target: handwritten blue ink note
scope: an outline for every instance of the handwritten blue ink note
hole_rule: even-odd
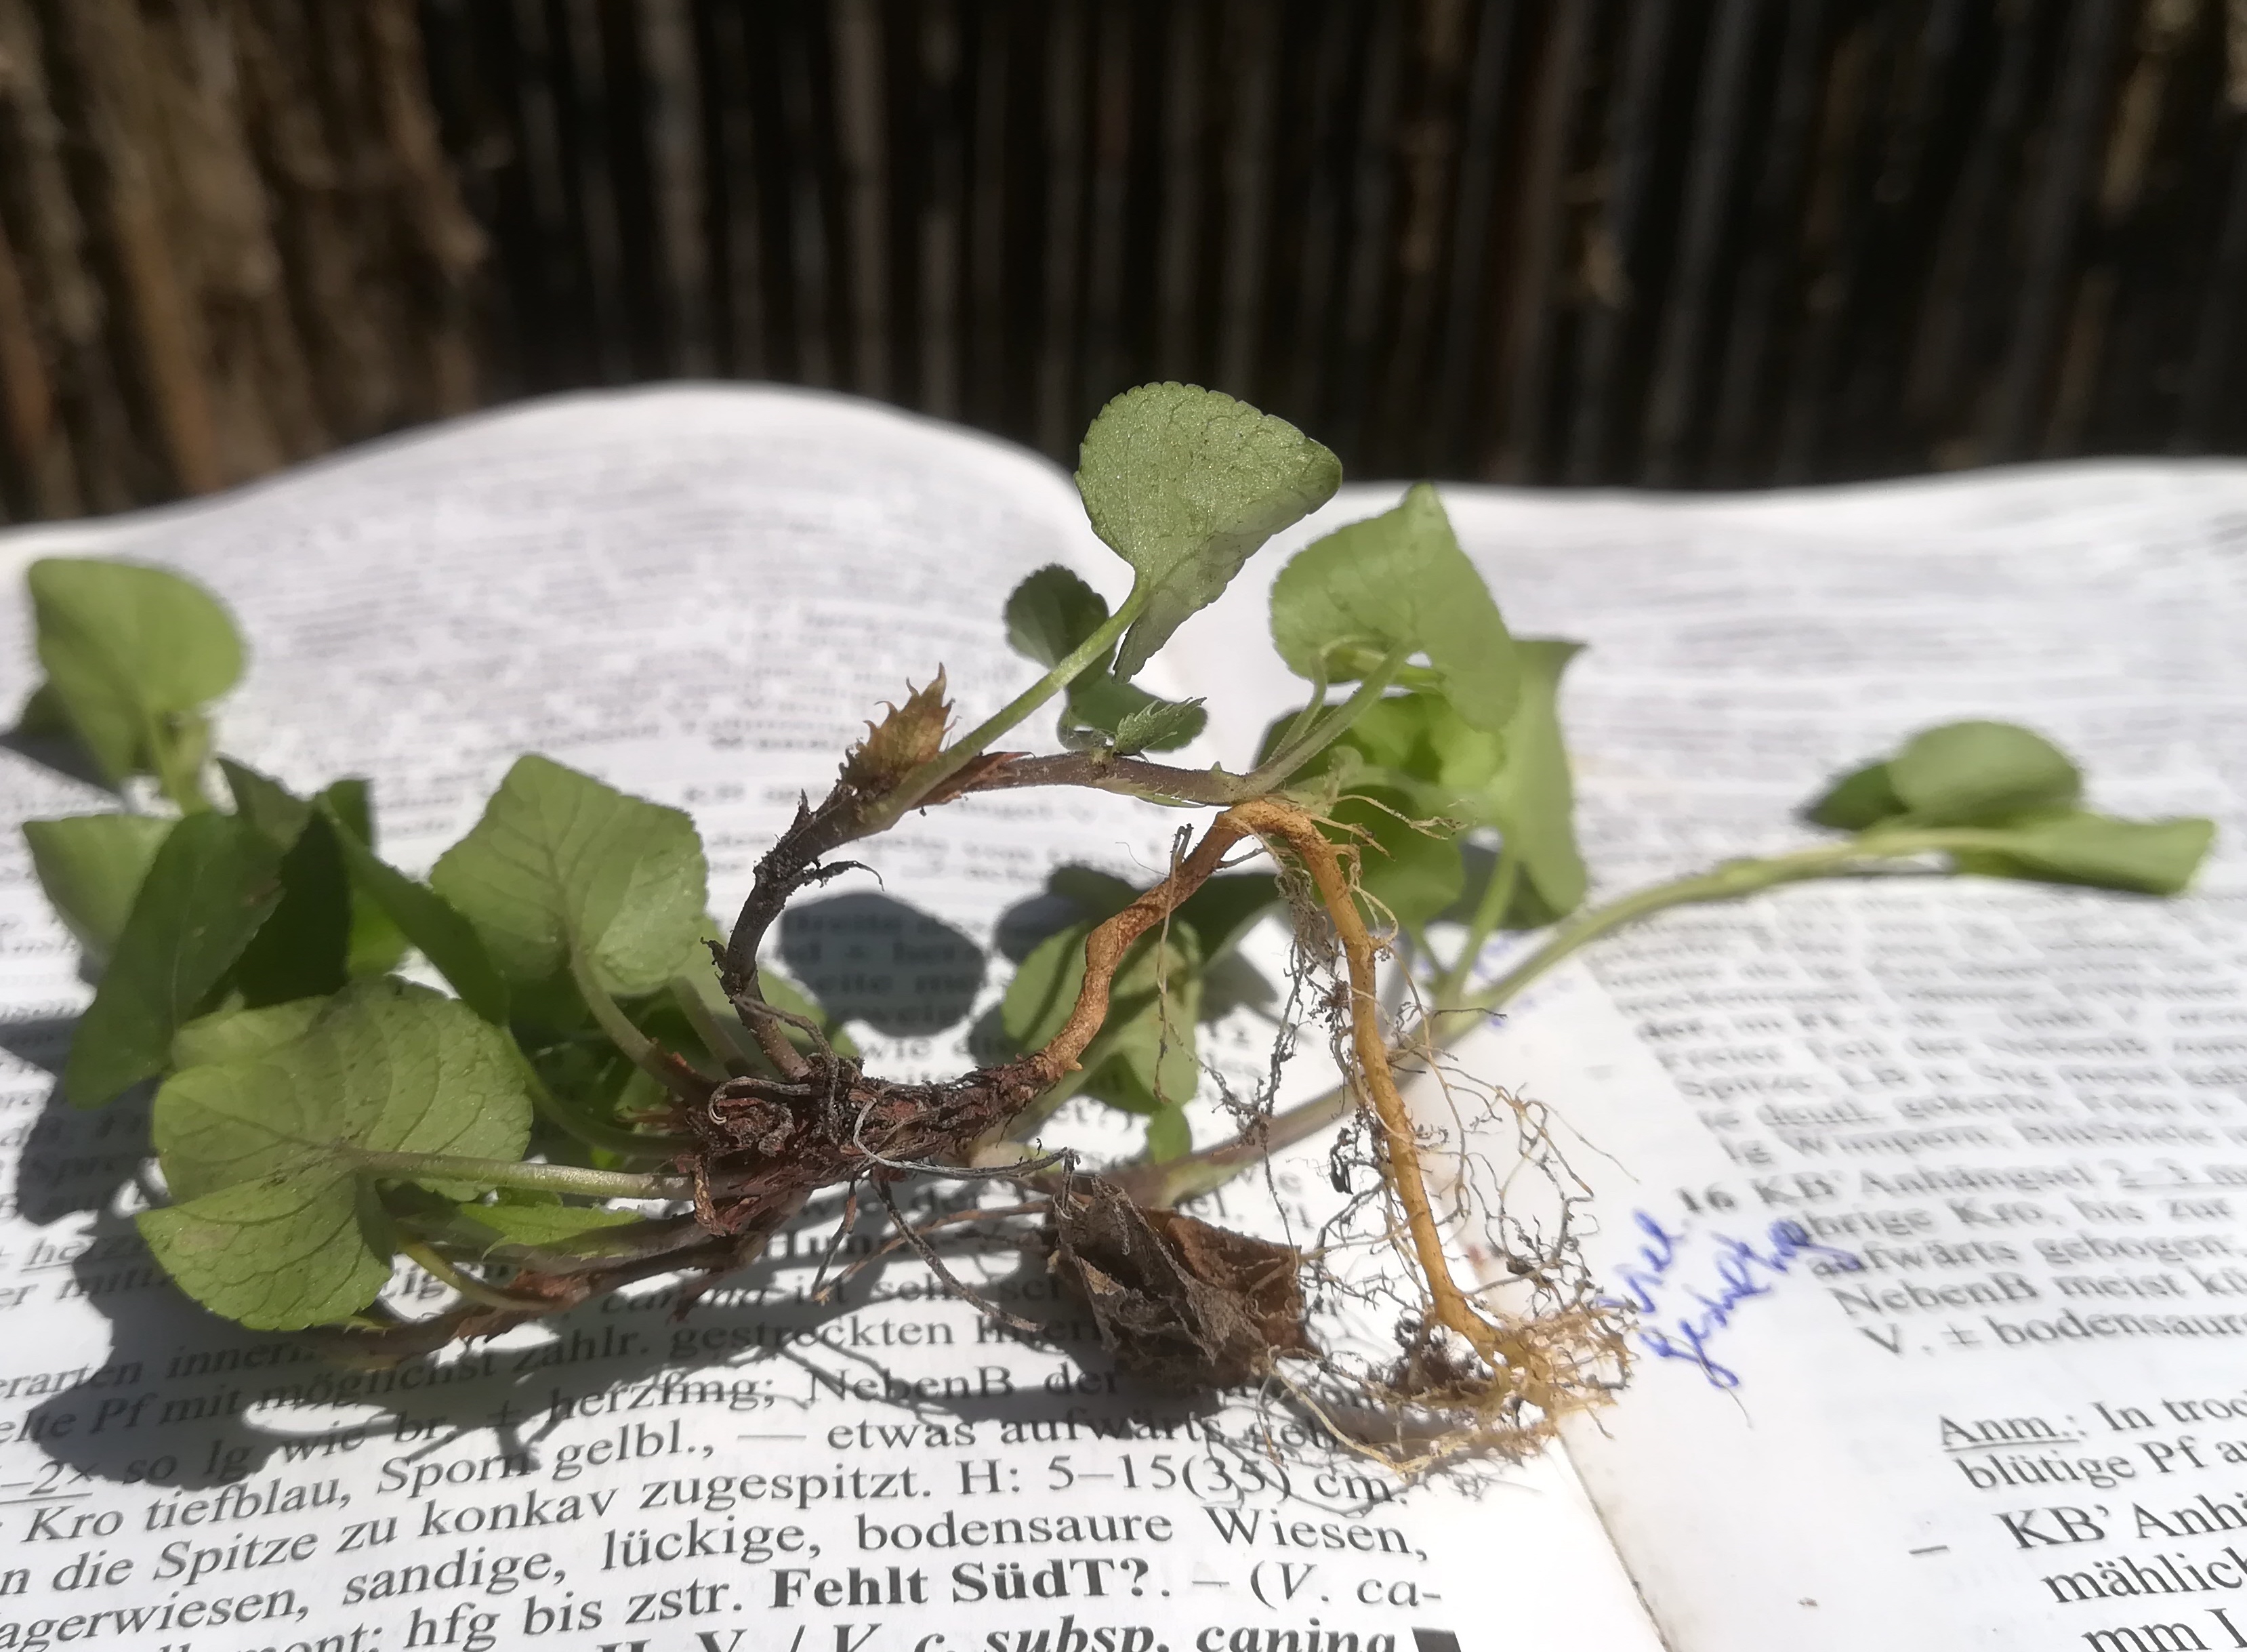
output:
[[[1774,1220],[1759,1243],[1726,1235],[1673,1232],[1643,1210],[1633,1213],[1641,1240],[1636,1259],[1619,1269],[1620,1295],[1608,1300],[1636,1308],[1642,1318],[1635,1334],[1640,1345],[1657,1357],[1686,1361],[1699,1369],[1711,1385],[1724,1390],[1738,1388],[1741,1378],[1711,1353],[1711,1341],[1729,1326],[1741,1304],[1771,1294],[1777,1280],[1790,1274],[1804,1259],[1821,1259],[1851,1272],[1864,1266],[1855,1254],[1815,1242],[1798,1222]],[[1689,1283],[1684,1276],[1706,1273],[1706,1282]]]

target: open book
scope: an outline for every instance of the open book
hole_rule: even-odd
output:
[[[141,1118],[65,1110],[51,1081],[87,991],[11,829],[0,891],[0,1116],[10,1205],[0,1257],[0,1652],[83,1645],[218,1652],[612,1648],[707,1652],[1332,1652],[1390,1649],[2247,1647],[2247,1001],[2237,859],[2247,467],[2130,464],[1736,500],[1557,498],[1456,488],[1446,502],[1519,630],[1589,641],[1564,702],[1595,878],[1608,889],[1788,841],[1791,810],[1829,777],[1927,724],[1975,714],[2032,721],[2087,758],[2122,812],[2214,815],[2228,831],[2200,890],[2174,903],[1991,882],[1886,877],[1670,915],[1555,975],[1460,1058],[1561,1116],[1600,1218],[1594,1260],[1639,1319],[1632,1383],[1540,1461],[1401,1488],[1253,1400],[1185,1403],[1116,1376],[1089,1335],[1018,1341],[892,1258],[824,1307],[806,1300],[828,1235],[809,1232],[676,1316],[660,1282],[552,1324],[378,1374],[342,1370],[195,1309],[160,1277],[135,1237]],[[418,871],[461,832],[513,755],[535,749],[697,816],[721,906],[875,706],[944,663],[968,720],[1027,681],[998,618],[1013,583],[1048,561],[1117,586],[1065,476],[1014,448],[860,404],[785,391],[680,389],[536,404],[358,453],[208,504],[0,539],[10,624],[24,635],[20,570],[38,554],[120,554],[175,566],[226,598],[255,652],[227,715],[228,747],[288,782],[371,775],[392,860]],[[851,1000],[871,1060],[897,1072],[957,1070],[1006,967],[986,956],[1003,916],[1089,845],[1140,881],[1164,864],[1176,816],[1107,795],[1024,793],[932,812],[867,846],[887,898],[840,896],[801,938],[803,973]],[[1164,692],[1212,696],[1208,754],[1239,754],[1300,693],[1260,647],[1263,587],[1292,545],[1394,497],[1355,488],[1271,550],[1164,654]],[[92,788],[5,754],[9,823],[98,806]],[[34,680],[22,645],[0,655],[0,698]]]

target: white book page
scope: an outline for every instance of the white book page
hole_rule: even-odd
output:
[[[1588,640],[1563,696],[1597,898],[1733,857],[1811,840],[1790,816],[1834,775],[1885,753],[1917,727],[1975,715],[2030,722],[2084,759],[2095,806],[2128,816],[2212,815],[2223,836],[2198,888],[2175,902],[1977,880],[1901,877],[1779,891],[1738,905],[1677,911],[1595,946],[1460,1053],[1475,1071],[1550,1104],[1582,1139],[1572,1160],[1602,1198],[1602,1273],[1641,1309],[1636,1372],[1617,1406],[1570,1435],[1571,1451],[1670,1643],[1678,1652],[1777,1652],[1779,1648],[2235,1648],[2247,1643],[2247,1001],[2243,987],[2247,686],[2241,652],[2247,467],[2088,465],[1754,499],[1561,498],[1450,488],[1451,514],[1518,631]],[[1288,692],[1271,676],[1208,674],[1192,686],[1214,695]],[[1242,590],[1198,626],[1251,623],[1261,593]],[[1391,501],[1355,491],[1305,534]]]
[[[668,1285],[597,1304],[558,1323],[383,1373],[342,1372],[197,1311],[157,1275],[132,1226],[146,1102],[75,1116],[51,1093],[72,1019],[90,995],[30,876],[16,821],[106,806],[96,790],[5,753],[7,829],[0,835],[0,1181],[10,1198],[0,1240],[0,1652],[82,1644],[193,1650],[558,1648],[802,1652],[1209,1652],[1651,1649],[1649,1622],[1566,1462],[1403,1492],[1255,1404],[1166,1396],[1120,1379],[1036,1264],[992,1263],[984,1287],[1018,1311],[1058,1321],[1050,1345],[997,1335],[907,1256],[885,1258],[827,1307],[806,1300],[830,1232],[809,1228],[675,1319]],[[860,720],[946,665],[964,727],[1035,678],[1003,645],[999,607],[1016,579],[1057,559],[1120,597],[1123,566],[1090,537],[1065,477],[1007,447],[841,399],[781,392],[673,390],[536,404],[351,455],[208,505],[0,538],[7,627],[25,638],[20,569],[35,554],[122,554],[161,561],[204,579],[235,609],[253,653],[248,682],[221,710],[225,749],[302,788],[347,773],[372,776],[385,857],[417,873],[465,829],[515,754],[534,749],[695,815],[712,855],[714,909],[727,914],[802,790],[822,795]],[[782,963],[846,1013],[878,1068],[899,1075],[966,1068],[969,1029],[1004,977],[985,955],[999,918],[1066,858],[1152,881],[1166,861],[1175,815],[1092,794],[1022,792],[933,812],[853,851],[883,875],[832,884],[781,939]],[[0,652],[0,700],[17,704],[34,679],[23,641]]]

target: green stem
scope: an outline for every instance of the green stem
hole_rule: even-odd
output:
[[[548,1122],[591,1147],[627,1157],[666,1158],[690,1150],[696,1144],[691,1137],[634,1130],[592,1114],[554,1092],[526,1059],[522,1066],[532,1089],[534,1107]]]
[[[1439,1007],[1455,1000],[1468,981],[1484,947],[1512,904],[1521,877],[1521,860],[1511,839],[1506,841],[1470,921],[1466,935],[1451,966],[1438,978],[1431,994]]]
[[[1485,988],[1446,1003],[1439,986],[1435,1007],[1398,1041],[1397,1050],[1448,1047],[1483,1023],[1481,1016],[1507,1005],[1540,978],[1582,947],[1631,922],[1679,905],[1736,899],[1781,884],[1852,873],[1875,863],[1910,859],[1930,853],[2005,849],[2016,841],[2005,833],[1966,828],[1900,829],[1880,828],[1849,840],[1768,857],[1729,862],[1706,872],[1647,887],[1561,925],[1528,957]],[[1347,1116],[1356,1104],[1352,1092],[1344,1085],[1272,1117],[1233,1140],[1160,1165],[1119,1172],[1135,1198],[1147,1204],[1166,1205],[1214,1190],[1285,1146],[1303,1140]]]
[[[1037,682],[934,757],[907,774],[891,794],[869,812],[853,836],[859,838],[880,832],[912,809],[919,801],[983,754],[994,741],[1026,720],[1083,672],[1103,660],[1145,606],[1151,592],[1143,581],[1137,580],[1117,611]]]
[[[1391,650],[1335,713],[1300,738],[1284,742],[1273,756],[1245,777],[1244,794],[1250,796],[1260,795],[1278,788],[1285,781],[1344,734],[1371,706],[1383,697],[1407,661],[1409,649]]]
[[[673,978],[668,989],[673,1000],[712,1057],[726,1073],[737,1075],[755,1070],[753,1050],[736,1019],[729,1033],[727,1025],[715,1015],[693,984],[681,978]]]
[[[692,1196],[693,1184],[688,1178],[595,1170],[577,1166],[421,1152],[383,1152],[344,1145],[339,1151],[355,1173],[385,1178],[462,1183],[485,1187],[573,1194],[602,1198],[668,1199]]]
[[[568,952],[568,968],[572,980],[603,1034],[634,1065],[652,1074],[658,1061],[654,1043],[637,1027],[595,976],[590,963],[574,945]]]
[[[1289,721],[1275,745],[1274,750],[1283,749],[1303,735],[1322,712],[1327,709],[1326,698],[1329,685],[1322,666],[1321,674],[1314,682],[1307,702]]]
[[[400,1250],[427,1273],[465,1298],[488,1307],[512,1309],[526,1308],[543,1312],[551,1308],[551,1299],[513,1295],[459,1270],[425,1241],[409,1238],[400,1241]]]
[[[1588,943],[1638,919],[1678,905],[1739,898],[1780,884],[1848,873],[1870,862],[1913,858],[1927,853],[2005,848],[2011,840],[2004,833],[1970,829],[1878,829],[1846,841],[1768,857],[1727,862],[1704,873],[1647,887],[1560,925],[1537,950],[1483,992],[1462,1000],[1458,1007],[1489,1011],[1503,1007],[1548,971]]]
[[[589,961],[574,945],[569,953],[569,973],[601,1031],[633,1065],[673,1093],[693,1097],[690,1082],[647,1035],[636,1026],[598,980]]]

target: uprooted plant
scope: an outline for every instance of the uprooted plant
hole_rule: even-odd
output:
[[[1135,681],[1184,619],[1212,601],[1254,550],[1334,494],[1337,461],[1294,427],[1216,393],[1163,384],[1120,396],[1088,431],[1077,479],[1093,528],[1132,570],[1117,609],[1060,566],[1030,573],[1006,604],[1007,635],[1045,673],[994,716],[955,737],[941,670],[875,724],[766,853],[730,932],[708,918],[703,850],[691,820],[536,755],[519,759],[472,830],[417,881],[379,858],[364,781],[302,796],[214,750],[208,709],[241,675],[242,651],[222,607],[177,575],[122,563],[48,559],[29,572],[44,682],[24,726],[69,739],[133,807],[27,825],[38,875],[99,977],[64,1075],[70,1100],[96,1108],[151,1080],[164,1202],[138,1216],[149,1248],[186,1292],[246,1327],[310,1333],[340,1360],[388,1362],[557,1313],[657,1273],[714,1280],[823,1199],[848,1224],[875,1205],[952,1287],[1034,1335],[950,1272],[962,1235],[1032,1248],[1084,1300],[1122,1362],[1174,1384],[1278,1383],[1350,1436],[1408,1464],[1460,1445],[1517,1445],[1613,1385],[1622,1327],[1577,1253],[1574,1190],[1538,1109],[1458,1070],[1447,1047],[1556,962],[1616,925],[1673,905],[1901,864],[2168,894],[2184,887],[2210,841],[2205,821],[2127,822],[2083,810],[2074,765],[2030,731],[1978,721],[1932,729],[1832,788],[1810,815],[1841,837],[1660,885],[1588,911],[1556,700],[1574,644],[1513,638],[1429,487],[1301,550],[1273,586],[1272,640],[1310,692],[1240,769],[1166,765],[1205,725],[1200,703],[1164,701]],[[943,1082],[903,1082],[870,1072],[837,1021],[771,966],[764,943],[792,898],[853,871],[848,850],[914,812],[1038,785],[1095,788],[1205,815],[1151,889],[1070,867],[1052,885],[1080,915],[1022,958],[1000,1009],[1012,1055]],[[1335,1123],[1335,1210],[1302,1246],[1223,1230],[1175,1208]],[[1239,997],[1240,938],[1275,908],[1293,918],[1292,968],[1267,1085],[1240,1097],[1197,1050],[1196,1025]],[[1105,1168],[1038,1146],[1050,1114],[1074,1095],[1144,1119],[1144,1151]],[[1327,1029],[1340,1082],[1319,1100],[1275,1111],[1278,1067],[1309,1021]],[[1327,1310],[1385,1289],[1393,1347],[1349,1359],[1319,1330]],[[453,1307],[410,1319],[384,1300],[400,1258],[457,1293]],[[1214,1084],[1236,1116],[1226,1139],[1195,1146],[1185,1104]],[[1495,932],[1550,932],[1499,979],[1476,977]],[[1056,700],[1059,752],[1001,748]],[[1499,1286],[1474,1281],[1457,1259],[1465,1239],[1501,1265]],[[1451,1125],[1407,1106],[1412,1080],[1454,1102]],[[451,995],[397,973],[416,951]],[[1431,929],[1446,917],[1464,931],[1444,962]],[[905,1182],[958,1191],[900,1209]]]

